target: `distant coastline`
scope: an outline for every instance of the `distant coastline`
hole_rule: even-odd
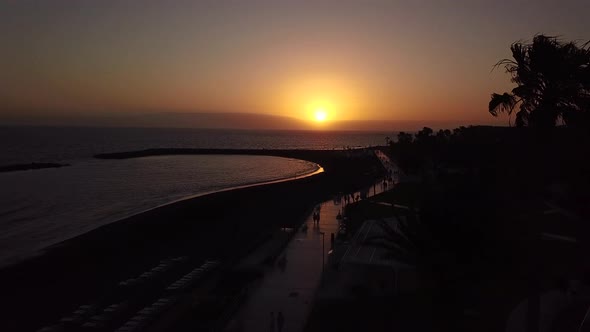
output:
[[[138,114],[116,114],[112,113],[80,116],[79,114],[67,114],[47,116],[16,113],[0,115],[0,122],[9,126],[101,127],[138,128],[188,128],[206,130],[237,130],[306,131],[353,131],[390,132],[392,128],[405,131],[417,131],[426,126],[432,127],[436,129],[456,127],[463,125],[471,125],[472,121],[458,120],[449,121],[403,120],[380,119],[376,120],[345,120],[333,119],[321,124],[308,120],[286,116],[258,113],[224,112],[145,112]],[[479,124],[493,124],[484,122]]]
[[[57,168],[70,166],[70,164],[50,163],[40,163],[32,162],[34,163],[23,164],[0,165],[0,173],[9,172],[21,171],[26,170],[34,170],[48,168]]]

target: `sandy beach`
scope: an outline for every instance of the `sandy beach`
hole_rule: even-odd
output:
[[[58,318],[64,313],[78,305],[92,301],[111,289],[120,281],[141,272],[159,260],[171,257],[186,256],[196,262],[206,259],[214,259],[225,263],[235,261],[260,244],[275,230],[281,227],[293,227],[300,223],[315,204],[340,192],[351,191],[370,184],[381,175],[382,168],[372,152],[357,151],[263,150],[240,150],[232,152],[243,154],[263,154],[307,160],[319,164],[326,172],[306,178],[215,193],[174,203],[104,226],[55,246],[42,255],[0,271],[0,288],[4,298],[2,330],[31,330]],[[210,149],[191,153],[216,153]],[[158,151],[174,155],[174,150]],[[225,149],[217,153],[230,153]]]

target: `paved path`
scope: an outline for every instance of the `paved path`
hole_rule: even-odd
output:
[[[275,318],[280,310],[285,318],[283,332],[302,331],[308,317],[316,290],[319,284],[322,272],[322,250],[326,261],[330,245],[330,237],[331,233],[337,234],[339,225],[336,217],[343,207],[343,200],[332,200],[321,203],[317,207],[320,211],[320,222],[314,226],[311,214],[305,222],[308,228],[307,233],[299,230],[282,253],[286,258],[284,269],[278,265],[268,269],[262,281],[238,311],[225,331],[254,331],[259,332],[270,331],[270,313],[274,312]],[[382,192],[381,180],[376,185],[369,188],[368,194],[373,195]],[[379,159],[386,165],[392,167],[383,159],[384,155],[378,155]],[[323,231],[325,239],[320,235]]]
[[[379,150],[375,150],[375,154],[382,164],[386,170],[388,172],[391,174],[393,179],[395,183],[398,183],[403,172],[399,167],[391,161],[389,157]]]
[[[330,234],[338,232],[338,223],[336,217],[342,206],[331,201],[326,201],[319,205],[320,209],[320,222],[315,227],[311,216],[307,217],[306,223],[308,227],[307,232],[298,231],[282,253],[286,258],[284,269],[277,265],[267,271],[262,282],[241,307],[230,326],[239,331],[270,331],[270,312],[273,311],[276,318],[277,312],[282,311],[285,318],[285,325],[283,331],[301,331],[306,321],[322,271],[322,236],[320,232],[324,232],[324,252],[326,259],[330,246]]]

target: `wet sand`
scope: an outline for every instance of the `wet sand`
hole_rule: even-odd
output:
[[[278,227],[295,226],[302,222],[313,206],[339,192],[353,191],[372,183],[381,173],[382,169],[378,160],[370,153],[352,157],[349,152],[289,150],[273,151],[265,150],[263,154],[302,159],[317,163],[324,168],[325,173],[301,179],[216,193],[170,204],[102,227],[55,246],[42,255],[0,271],[0,291],[3,295],[2,320],[0,324],[3,330],[17,331],[34,329],[54,321],[80,304],[91,302],[110,290],[119,281],[141,272],[163,258],[188,255],[195,262],[205,259],[216,259],[226,263],[237,260],[261,243]],[[239,154],[251,154],[247,151],[239,150]]]

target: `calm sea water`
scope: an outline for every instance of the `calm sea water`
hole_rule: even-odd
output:
[[[177,129],[101,128],[12,128],[0,128],[0,165],[36,162],[68,162],[73,166],[54,169],[0,173],[0,266],[13,263],[40,252],[43,248],[128,216],[171,202],[201,194],[245,185],[295,177],[314,172],[319,166],[306,161],[266,156],[162,156],[123,160],[98,160],[91,157],[97,153],[164,147],[177,147],[198,148],[335,149],[383,144],[386,134],[376,133],[341,132],[337,133]]]

